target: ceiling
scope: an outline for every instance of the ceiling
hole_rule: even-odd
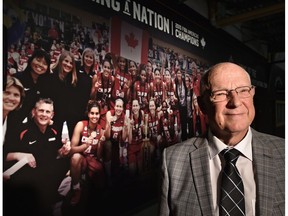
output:
[[[205,0],[178,0],[180,4],[182,2],[208,19],[215,27],[223,29],[237,38],[245,44],[258,52],[268,59],[272,63],[285,63],[285,58],[285,0]]]

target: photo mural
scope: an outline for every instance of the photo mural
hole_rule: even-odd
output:
[[[192,137],[205,135],[207,127],[205,117],[199,108],[197,101],[200,85],[200,77],[214,61],[209,48],[214,50],[207,37],[197,28],[187,24],[167,13],[163,14],[153,3],[147,5],[134,1],[96,0],[72,1],[40,1],[36,0],[10,1],[6,0],[3,5],[4,17],[4,71],[3,79],[5,88],[5,80],[10,76],[20,78],[26,92],[22,107],[18,111],[18,123],[24,125],[34,117],[30,115],[37,97],[53,99],[55,112],[51,125],[58,131],[56,138],[63,136],[63,125],[67,125],[68,135],[67,140],[77,147],[86,143],[86,147],[78,152],[84,158],[81,164],[81,175],[77,176],[81,186],[81,196],[75,198],[74,187],[76,169],[73,164],[76,155],[70,152],[67,157],[67,169],[58,191],[61,197],[57,211],[64,215],[83,215],[94,212],[100,215],[128,215],[145,204],[157,199],[158,186],[158,173],[163,149]],[[40,49],[48,55],[46,63],[48,73],[46,77],[41,75],[31,84],[21,76],[30,72],[32,61],[44,58],[45,54],[35,55]],[[23,142],[19,136],[21,131],[15,130],[15,144]],[[4,141],[4,153],[10,152],[9,143]],[[4,171],[10,168],[15,162],[8,164],[4,161]],[[3,184],[9,184],[15,174],[11,174]],[[70,63],[69,75],[65,76],[65,67]],[[89,123],[95,120],[97,128],[90,128]],[[232,57],[223,50],[224,59]],[[10,208],[4,205],[5,208],[8,216]],[[18,173],[29,164],[23,164]],[[97,110],[93,109],[93,103],[97,104]],[[36,96],[30,93],[33,87]]]

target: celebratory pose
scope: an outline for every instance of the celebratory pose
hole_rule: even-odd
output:
[[[138,100],[141,110],[143,110],[146,114],[148,111],[148,105],[150,97],[150,93],[149,90],[150,86],[149,85],[146,81],[146,75],[147,73],[143,67],[140,71],[140,80],[136,81],[134,84],[134,89],[133,93],[134,93],[132,98]]]
[[[129,170],[130,174],[133,178],[137,173],[142,173],[142,164],[143,166],[142,159],[142,146],[144,135],[144,114],[143,110],[140,109],[140,106],[138,100],[133,100],[132,103],[130,122],[129,133],[129,143],[128,150]]]
[[[164,75],[164,80],[165,94],[164,96],[165,100],[172,109],[176,109],[177,108],[176,103],[177,105],[177,98],[175,94],[176,87],[174,81],[172,79],[170,70],[166,69],[165,68]]]
[[[129,101],[128,95],[130,87],[131,87],[131,74],[129,74],[128,70],[128,66],[127,59],[126,59],[123,57],[119,56],[117,59],[117,63],[114,69],[115,84],[112,92],[112,96],[114,100],[114,102],[117,98],[121,97],[126,105],[127,105]],[[111,107],[114,108],[114,107],[115,106]]]
[[[114,76],[111,75],[112,65],[110,61],[111,60],[105,59],[103,61],[103,72],[99,73],[93,77],[93,83],[91,91],[91,98],[99,103],[101,110],[101,118],[100,122],[103,127],[105,128],[106,120],[105,121],[107,111],[113,108],[114,106],[114,101],[112,101],[112,92],[114,85]]]
[[[105,134],[106,140],[104,148],[104,156],[105,170],[108,177],[109,185],[112,181],[112,176],[117,176],[120,166],[120,154],[119,156],[120,151],[125,145],[125,141],[127,137],[127,126],[125,126],[125,121],[124,104],[123,99],[119,98],[115,100],[115,105],[114,109],[110,110],[106,113],[106,123]]]
[[[150,83],[150,94],[151,98],[153,98],[158,109],[159,112],[161,109],[162,103],[165,98],[164,97],[166,93],[165,92],[164,83],[162,80],[162,76],[161,72],[159,68],[155,68],[154,73],[154,78],[153,82]]]
[[[87,106],[87,110],[88,120],[79,121],[76,125],[73,134],[71,142],[71,149],[69,154],[71,155],[71,167],[70,169],[71,173],[73,194],[70,203],[73,205],[77,204],[80,200],[81,193],[80,180],[81,174],[86,172],[93,182],[96,188],[102,187],[104,185],[104,181],[105,175],[102,163],[103,159],[103,147],[105,139],[104,135],[104,131],[99,123],[100,115],[100,108],[97,102],[90,100]]]
[[[151,60],[150,62],[149,60],[145,66],[145,69],[147,73],[147,75],[146,79],[147,83],[149,83],[153,82],[153,78],[154,80],[153,75],[154,77],[152,66]]]
[[[157,109],[156,104],[154,99],[150,99],[149,102],[149,111],[146,117],[146,122],[147,132],[145,132],[147,136],[149,139],[151,146],[150,150],[152,157],[152,159],[156,157],[156,159],[159,159],[160,157],[160,145],[162,141],[160,124],[161,112],[158,112]],[[154,155],[155,151],[156,149],[156,156]]]
[[[163,101],[162,105],[162,109],[160,113],[160,125],[162,137],[162,143],[161,141],[162,146],[160,146],[160,151],[161,153],[164,148],[177,143],[179,140],[179,134],[178,127],[179,123],[177,119],[177,116],[174,115],[173,111],[168,105],[166,101]]]

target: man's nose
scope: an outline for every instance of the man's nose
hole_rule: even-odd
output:
[[[234,90],[232,90],[231,92],[230,90],[228,97],[229,95],[228,100],[228,105],[236,107],[240,106],[242,103],[242,102],[239,96],[238,97],[238,93]]]

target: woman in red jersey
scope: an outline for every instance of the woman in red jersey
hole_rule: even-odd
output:
[[[98,188],[104,186],[105,178],[104,168],[102,163],[103,159],[103,146],[105,139],[104,135],[104,131],[99,123],[100,115],[101,110],[97,102],[90,100],[87,106],[88,120],[79,121],[76,125],[73,134],[71,142],[71,149],[69,154],[72,155],[71,160],[70,169],[72,181],[72,189],[73,191],[71,201],[70,203],[73,205],[77,204],[80,200],[81,193],[80,180],[81,175],[83,172],[87,172],[88,176],[94,181],[94,186]]]

